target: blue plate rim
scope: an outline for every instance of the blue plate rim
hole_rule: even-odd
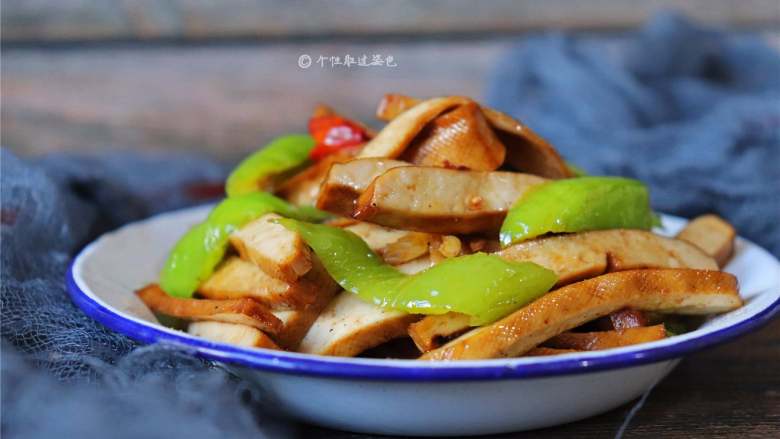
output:
[[[163,343],[182,348],[201,358],[239,365],[270,372],[332,378],[392,381],[468,381],[535,378],[571,375],[631,367],[675,359],[702,349],[726,342],[766,324],[780,311],[780,297],[748,319],[693,339],[685,340],[673,345],[648,348],[587,358],[563,358],[528,364],[489,364],[477,366],[457,366],[457,362],[447,364],[454,367],[407,366],[403,367],[381,364],[383,360],[376,360],[375,365],[370,362],[351,363],[332,359],[325,360],[315,357],[292,357],[281,355],[272,350],[252,349],[195,338],[184,333],[180,335],[129,319],[117,313],[95,300],[79,287],[75,279],[74,270],[77,262],[87,249],[85,248],[71,263],[66,277],[67,288],[72,300],[85,314],[109,328],[144,344]]]

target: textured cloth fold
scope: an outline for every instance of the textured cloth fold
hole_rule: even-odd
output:
[[[741,234],[780,255],[780,230],[775,225],[780,211],[780,56],[755,36],[728,34],[698,27],[679,15],[668,13],[657,16],[636,34],[614,41],[549,34],[522,41],[499,64],[488,88],[487,103],[519,118],[554,144],[568,160],[595,174],[620,175],[637,178],[649,184],[654,207],[661,211],[690,217],[709,212],[718,213],[735,224]]]
[[[221,185],[226,169],[210,161],[191,157],[118,154],[101,157],[53,155],[34,162],[23,161],[5,149],[0,150],[1,182],[2,283],[0,295],[2,338],[2,434],[10,438],[103,438],[132,439],[151,437],[213,438],[218,437],[253,438],[289,436],[293,432],[269,417],[259,417],[262,393],[220,367],[167,345],[140,346],[122,335],[112,332],[82,313],[70,302],[65,286],[66,271],[74,253],[99,233],[152,214],[205,201]]]

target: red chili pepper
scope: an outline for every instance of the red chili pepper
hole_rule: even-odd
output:
[[[309,122],[309,131],[316,143],[310,154],[311,160],[319,160],[328,155],[344,150],[353,148],[369,140],[367,134],[358,124],[339,116],[320,116],[318,117],[312,117]]]

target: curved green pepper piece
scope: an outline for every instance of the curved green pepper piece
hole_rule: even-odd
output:
[[[356,234],[337,228],[280,218],[279,223],[291,230],[299,233],[317,255],[330,275],[346,290],[356,294],[362,299],[380,306],[411,313],[430,314],[441,314],[451,311],[463,313],[471,316],[471,324],[475,326],[490,323],[508,314],[547,292],[557,281],[556,275],[551,271],[530,262],[509,262],[497,256],[480,253],[447,259],[432,267],[414,275],[405,275],[382,261]]]
[[[649,229],[656,223],[656,218],[650,207],[648,190],[641,182],[631,179],[615,177],[581,177],[548,182],[533,188],[517,201],[509,211],[500,231],[500,243],[505,246],[549,233],[574,232],[618,228]]]
[[[302,165],[308,160],[309,155],[315,144],[314,139],[308,135],[293,134],[277,138],[260,150],[254,153],[242,161],[231,173],[226,182],[226,194],[230,197],[263,190],[271,178]]]
[[[312,207],[299,207],[291,205],[279,198],[265,192],[257,192],[225,199],[215,207],[204,222],[193,227],[179,240],[170,253],[160,277],[160,287],[172,296],[183,297],[190,297],[201,283],[208,278],[224,256],[228,245],[228,238],[230,234],[249,222],[265,214],[273,212],[281,215],[305,220],[318,221],[327,218],[327,214]]]

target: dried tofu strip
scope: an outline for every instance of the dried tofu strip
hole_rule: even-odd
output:
[[[251,298],[261,302],[273,309],[298,309],[303,308],[315,301],[317,293],[317,285],[308,281],[305,277],[294,283],[285,282],[269,275],[255,264],[234,256],[227,258],[203,284],[198,289],[199,295],[209,299],[228,299]]]
[[[358,200],[353,217],[390,227],[431,233],[450,234],[496,233],[512,204],[530,188],[545,181],[539,177],[523,174],[504,172],[461,171],[432,167],[407,166],[394,168],[375,178]]]
[[[320,313],[340,289],[315,257],[312,268],[303,278],[291,285],[269,276],[255,265],[233,256],[227,259],[199,290],[201,295],[211,298],[236,298],[249,297],[260,299],[270,307],[274,316],[280,320],[282,329],[272,337],[284,349],[294,350]]]
[[[495,129],[499,139],[506,147],[506,160],[508,164],[518,171],[529,173],[552,179],[568,178],[575,176],[555,148],[548,142],[527,126],[504,113],[483,107],[485,115]]]
[[[482,111],[491,125],[495,129],[499,139],[506,147],[506,158],[508,163],[518,170],[552,179],[565,178],[573,176],[567,165],[555,149],[544,139],[525,125],[504,113],[482,106]],[[391,121],[396,120],[401,114],[405,114],[422,102],[429,102],[398,94],[387,94],[382,100],[377,109],[377,116],[380,120]]]
[[[466,97],[442,97],[427,100],[402,113],[391,121],[368,143],[364,147],[359,154],[359,158],[378,157],[395,158],[400,156],[412,141],[423,129],[428,123],[441,114],[459,105],[472,101]]]
[[[366,350],[380,345],[390,340],[406,336],[409,324],[418,320],[419,316],[382,308],[363,301],[350,292],[341,292],[327,307],[316,320],[299,347],[300,352],[318,353],[323,355],[346,356],[355,356]],[[415,274],[433,265],[429,258],[419,258],[415,260],[395,267],[400,271],[407,274]]]
[[[152,311],[171,316],[193,321],[214,321],[247,325],[272,334],[278,333],[282,328],[282,323],[267,308],[256,301],[248,298],[229,300],[209,300],[178,298],[167,295],[157,284],[151,284],[136,292],[138,296]]]
[[[388,170],[399,166],[411,166],[411,164],[402,161],[377,158],[370,158],[366,159],[358,159],[345,163],[337,163],[332,165],[325,180],[320,188],[316,206],[320,209],[344,216],[351,217],[354,210],[356,201],[374,179]]]
[[[717,262],[693,245],[680,240],[661,236],[648,231],[620,229],[613,229],[560,235],[532,240],[513,245],[497,252],[502,258],[512,261],[531,261],[556,272],[559,286],[607,272],[643,268],[689,268],[709,270],[718,270]]]
[[[283,328],[278,335],[274,336],[275,341],[281,346],[289,350],[296,350],[301,341],[324,308],[333,299],[334,295],[327,296],[323,294],[323,298],[328,297],[324,300],[324,304],[316,302],[308,308],[300,310],[285,310],[273,311],[273,314],[282,321]]]
[[[316,286],[316,300],[303,309],[293,310],[276,310],[272,313],[282,321],[282,330],[274,336],[274,340],[281,346],[289,350],[297,350],[301,341],[322,312],[341,289],[337,283],[332,279],[317,260],[315,266],[307,276],[312,284]]]
[[[189,334],[218,342],[247,347],[254,347],[279,350],[280,348],[270,337],[261,331],[253,327],[239,324],[207,321],[193,322],[189,324],[188,329]]]
[[[373,251],[378,252],[393,243],[409,235],[418,232],[389,228],[371,223],[354,221],[354,223],[347,225],[343,228],[357,234]]]
[[[440,235],[389,228],[371,223],[357,221],[342,227],[360,236],[371,249],[379,254],[386,263],[393,265],[401,265],[430,254],[435,255],[436,262],[445,258],[457,256],[463,254],[465,247],[458,237],[450,235]]]
[[[400,158],[416,165],[485,171],[494,171],[504,163],[506,149],[485,118],[479,106],[474,101],[458,106],[442,114],[430,121],[412,142],[405,149]]]
[[[427,316],[409,326],[409,335],[421,352],[427,352],[435,349],[443,345],[452,338],[462,334],[470,329],[470,316],[459,313],[451,312],[444,314]]]
[[[423,100],[395,93],[390,93],[384,95],[378,106],[375,114],[378,119],[387,122],[391,121],[404,112],[419,104]]]
[[[743,306],[738,292],[737,281],[733,275],[719,271],[680,269],[646,269],[610,273],[563,287],[548,293],[523,308],[492,324],[475,329],[437,349],[424,354],[421,358],[428,360],[452,360],[481,359],[519,356],[554,336],[597,318],[626,307],[649,311],[684,314],[708,314],[726,312]]]
[[[530,356],[548,356],[557,355],[581,352],[573,349],[559,349],[544,347],[535,347],[524,354],[523,356],[529,357]]]
[[[275,221],[282,217],[271,212],[251,222],[230,235],[230,242],[243,259],[255,264],[272,277],[291,283],[296,281],[308,272],[312,266],[312,253],[298,233],[289,230]]]
[[[707,270],[717,270],[717,265],[713,259],[691,244],[676,239],[663,237],[647,231],[615,229],[560,235],[523,242],[501,250],[497,254],[507,260],[518,262],[530,261],[554,271],[558,277],[557,287],[610,272],[644,268],[687,268]],[[467,317],[456,313],[427,316],[410,328],[410,334],[417,345],[423,352],[437,348],[446,340],[462,333],[469,328]]]
[[[720,267],[724,267],[732,257],[734,252],[734,243],[736,236],[736,232],[732,225],[716,215],[709,214],[697,217],[687,224],[685,228],[677,235],[677,238],[688,242],[696,246],[715,259]]]
[[[341,289],[317,260],[315,266],[308,276],[310,282],[316,286],[316,300],[303,309],[295,310],[281,310],[272,312],[282,321],[283,329],[273,338],[283,347],[290,350],[296,350],[298,346],[313,324],[325,308]]]
[[[284,198],[293,204],[300,205],[313,205],[317,202],[322,184],[326,179],[331,167],[336,163],[344,163],[353,159],[352,155],[344,154],[330,154],[287,180],[277,188],[276,194]]]
[[[631,328],[619,331],[587,332],[588,333],[565,332],[554,337],[542,343],[546,347],[560,349],[569,349],[581,351],[586,351],[601,350],[626,346],[649,342],[659,340],[666,338],[666,331],[663,324],[652,326]]]
[[[340,293],[323,311],[314,323],[298,347],[299,352],[312,354],[349,357],[357,355],[365,350],[382,344],[393,339],[405,336],[409,325],[419,317],[394,310],[380,308],[373,304],[365,302],[354,294],[345,291]]]

